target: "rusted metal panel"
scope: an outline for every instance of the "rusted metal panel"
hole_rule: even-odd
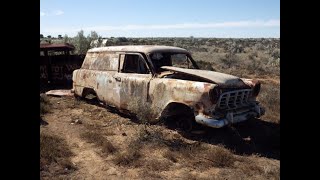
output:
[[[93,89],[96,92],[98,99],[116,107],[121,107],[119,106],[120,100],[120,96],[119,92],[120,88],[117,84],[116,80],[113,75],[117,72],[112,71],[108,72],[103,71],[93,70],[82,69],[81,71],[77,70],[74,71],[73,76],[73,81],[76,82],[73,87],[76,94],[82,96],[83,90],[85,87]]]
[[[40,82],[44,83],[48,83],[49,80],[51,84],[68,84],[72,85],[72,72],[75,70],[80,68],[84,59],[80,56],[76,55],[67,55],[69,56],[61,55],[57,55],[55,56],[40,56]]]
[[[208,80],[212,82],[217,84],[234,85],[238,86],[240,85],[244,85],[240,78],[239,78],[235,76],[223,73],[211,71],[195,69],[188,69],[175,67],[169,66],[163,66],[160,68],[176,72],[179,72],[184,73],[190,75],[196,76],[207,79]]]
[[[72,74],[73,70],[78,69],[81,67],[84,57],[80,55],[70,55],[69,51],[75,50],[73,45],[66,43],[62,44],[40,44],[40,90],[46,87],[50,87],[59,86],[67,88],[68,87],[72,87]]]
[[[84,69],[96,70],[107,71],[118,71],[119,63],[119,54],[114,52],[102,52],[100,53],[96,52],[90,53],[88,52],[85,58],[81,68]]]
[[[74,50],[75,48],[72,44],[66,43],[56,43],[54,44],[40,44],[40,51],[47,51],[52,50],[59,51],[63,51],[68,50],[66,51]]]
[[[182,80],[170,79],[162,79],[156,78],[151,80],[149,92],[153,105],[158,108],[154,108],[160,111],[155,114],[160,115],[162,110],[169,104],[173,102],[185,104],[192,108],[196,111],[201,111],[209,113],[215,107],[210,100],[209,91],[217,85],[203,82],[198,82]]]
[[[128,74],[126,73],[119,73],[114,77],[117,78],[116,82],[117,82],[116,90],[120,99],[120,108],[123,109],[128,109],[130,106],[131,101],[136,101],[147,102],[148,90],[149,83],[152,78],[152,74],[132,74],[128,76]]]

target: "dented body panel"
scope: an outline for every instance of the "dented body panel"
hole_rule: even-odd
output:
[[[190,53],[181,48],[165,46],[116,46],[110,47],[96,48],[89,50],[81,68],[73,72],[73,89],[75,94],[79,96],[84,96],[90,93],[95,94],[99,100],[117,108],[121,110],[132,111],[131,103],[136,102],[141,106],[148,106],[152,111],[150,119],[158,120],[162,117],[165,117],[182,113],[179,108],[185,107],[194,114],[195,120],[197,123],[212,127],[219,128],[226,125],[246,120],[252,117],[258,117],[264,114],[264,110],[255,99],[260,90],[260,83],[254,80],[244,79],[234,76],[217,72],[194,69],[188,69],[170,66],[155,67],[154,60],[149,58],[151,53],[186,54],[189,60],[193,61]],[[162,69],[160,73],[156,68]]]
[[[240,86],[244,86],[244,82],[239,78],[235,76],[218,72],[204,70],[196,69],[187,69],[175,67],[164,66],[161,68],[168,70],[175,71],[173,72],[178,72],[186,74],[200,77],[212,82],[213,83],[221,85]]]

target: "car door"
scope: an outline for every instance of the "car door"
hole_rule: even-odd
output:
[[[95,71],[95,75],[94,77],[96,80],[95,86],[95,90],[99,99],[100,100],[105,102],[110,106],[118,107],[119,103],[120,105],[120,100],[116,93],[118,82],[114,79],[114,75],[118,73],[119,63],[119,54],[115,53],[111,53],[109,52],[107,53],[100,53],[97,58],[97,59],[91,66],[91,68],[98,69]]]
[[[120,58],[119,73],[115,74],[114,78],[116,82],[115,91],[115,95],[120,100],[119,108],[122,109],[130,110],[130,106],[134,103],[138,103],[142,104],[146,102],[148,98],[149,83],[152,78],[152,75],[144,57],[139,53],[123,53],[125,54],[120,54]]]

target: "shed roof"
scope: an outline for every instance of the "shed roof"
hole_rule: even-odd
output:
[[[74,50],[75,48],[72,44],[66,43],[61,43],[57,44],[40,44],[40,51],[44,51],[53,50],[57,51]]]

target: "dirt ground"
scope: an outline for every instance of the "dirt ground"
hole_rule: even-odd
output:
[[[252,120],[221,129],[214,129],[204,128],[205,134],[191,134],[159,124],[154,125],[138,124],[134,118],[124,116],[98,104],[93,104],[70,97],[47,97],[49,104],[48,112],[43,115],[40,130],[43,133],[59,137],[65,140],[67,146],[73,154],[70,158],[71,165],[66,166],[58,162],[41,165],[40,173],[41,179],[280,179],[280,124],[272,123],[265,119]]]

